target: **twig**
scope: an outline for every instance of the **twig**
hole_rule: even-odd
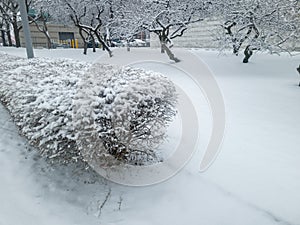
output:
[[[111,189],[110,187],[108,192],[109,193],[107,193],[105,198],[101,205],[99,204],[98,207],[98,213],[97,217],[99,218],[101,216],[101,212],[108,200],[111,194]],[[99,201],[97,202],[99,203]]]
[[[120,212],[121,208],[122,203],[123,199],[121,195],[118,202],[118,209]]]

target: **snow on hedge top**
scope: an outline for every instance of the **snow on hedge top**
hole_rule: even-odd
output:
[[[42,155],[44,155],[49,158],[56,158],[60,161],[67,162],[78,158],[78,152],[76,148],[76,134],[74,131],[72,121],[72,99],[77,90],[77,83],[83,76],[85,71],[90,65],[86,63],[76,62],[66,59],[51,59],[41,58],[27,59],[8,55],[0,52],[0,100],[8,109],[19,128],[21,133],[29,139],[30,143],[38,147]]]
[[[85,156],[95,158],[95,153],[99,158],[99,154],[104,157],[98,164],[108,163],[109,159],[103,156],[111,155],[120,161],[136,165],[156,162],[160,160],[156,151],[157,147],[162,143],[165,137],[166,129],[170,122],[174,119],[176,112],[176,106],[177,98],[174,84],[166,77],[161,74],[128,67],[123,68],[109,65],[95,64],[88,72],[78,87],[80,91],[76,97],[77,119],[79,130],[93,130],[98,132],[90,137],[82,136]],[[89,143],[94,142],[98,142],[98,144],[91,144],[89,148],[86,147],[86,139],[90,139]]]
[[[37,147],[42,155],[52,160],[65,163],[84,159],[79,148],[88,149],[92,141],[78,144],[78,137],[92,137],[91,132],[96,131],[103,147],[100,152],[129,162],[137,162],[146,155],[151,158],[156,157],[152,149],[161,141],[164,136],[163,128],[171,121],[176,112],[175,107],[176,100],[174,84],[162,75],[137,69],[119,67],[99,64],[92,67],[87,63],[76,62],[66,59],[58,59],[36,58],[30,60],[0,53],[0,101],[7,107],[19,128],[21,133],[29,139],[30,143]],[[74,118],[74,108],[76,113]]]

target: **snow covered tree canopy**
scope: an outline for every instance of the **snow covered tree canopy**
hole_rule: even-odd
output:
[[[110,161],[117,160],[121,163],[139,164],[152,163],[160,160],[156,147],[163,142],[167,125],[171,122],[176,113],[176,103],[177,99],[173,83],[163,75],[138,69],[118,67],[98,64],[92,68],[90,64],[64,59],[52,59],[36,58],[29,60],[17,57],[5,55],[0,52],[1,59],[0,66],[0,100],[9,110],[21,133],[26,137],[32,145],[37,147],[40,153],[52,162],[66,163],[84,161],[91,156],[98,158],[100,162],[107,165]],[[105,156],[103,163],[101,156]]]
[[[170,49],[172,46],[172,39],[182,36],[187,29],[189,24],[203,20],[208,17],[207,12],[211,5],[210,1],[204,0],[200,1],[188,0],[184,1],[178,0],[134,0],[130,1],[118,0],[84,0],[79,2],[76,0],[46,0],[48,7],[53,14],[52,18],[58,22],[66,24],[66,23],[73,24],[79,28],[79,32],[84,42],[92,40],[96,38],[105,48],[111,56],[112,55],[105,41],[106,38],[110,39],[112,37],[117,39],[122,38],[129,41],[136,33],[143,30],[147,30],[156,34],[161,42],[162,50],[167,52],[171,60],[179,61],[172,53]]]
[[[245,53],[244,63],[247,63],[254,50],[267,51],[271,53],[278,53],[284,51],[292,51],[294,48],[297,41],[299,41],[300,29],[300,3],[296,0],[257,0],[253,1],[245,0],[240,0],[226,1],[216,1],[215,4],[218,11],[218,15],[223,21],[222,27],[224,33],[220,33],[218,38],[222,47],[232,47],[234,54],[238,54],[243,48]]]
[[[84,54],[88,53],[87,52],[87,46],[89,42],[95,44],[95,42],[101,43],[103,49],[107,51],[110,57],[112,56],[112,52],[109,47],[105,40],[104,35],[105,31],[105,27],[109,26],[110,22],[110,18],[109,1],[101,0],[85,0],[81,1],[71,0],[35,0],[38,1],[34,5],[35,8],[39,8],[41,7],[46,8],[51,15],[51,20],[57,23],[68,25],[71,25],[77,27],[84,44]]]
[[[120,161],[136,165],[152,162],[157,162],[160,160],[155,149],[163,142],[168,124],[173,120],[176,113],[176,100],[175,87],[170,80],[160,74],[132,68],[122,68],[114,66],[97,64],[90,69],[85,78],[79,85],[79,92],[76,97],[75,105],[76,110],[75,114],[76,118],[77,129],[82,130],[91,130],[95,131],[92,135],[86,136],[82,136],[84,152],[85,157],[103,156],[106,164],[109,160],[106,156],[112,156]],[[98,142],[98,145],[87,148],[85,143],[87,138],[92,139],[88,142]]]
[[[136,3],[135,6],[126,9],[126,5],[125,8],[127,13],[127,17],[131,18],[135,18],[135,20],[140,21],[140,26],[144,29],[157,35],[159,39],[161,46],[161,51],[162,53],[166,52],[171,60],[173,60],[178,63],[180,60],[174,56],[170,49],[173,45],[172,40],[183,35],[186,30],[188,29],[188,25],[194,23],[204,20],[208,16],[207,12],[209,12],[208,9],[211,5],[209,1],[198,1],[188,0],[184,1],[178,0],[151,0],[141,1],[135,0]],[[143,13],[139,13],[140,9],[143,9]]]
[[[107,43],[110,38],[121,39],[125,39],[129,42],[137,33],[143,30],[147,30],[157,35],[161,45],[161,49],[162,53],[166,52],[171,60],[177,62],[181,60],[176,58],[171,49],[173,45],[172,40],[183,35],[189,27],[190,24],[205,20],[217,20],[221,22],[222,28],[216,37],[220,44],[221,48],[225,48],[232,47],[234,54],[238,54],[244,50],[245,57],[244,62],[247,62],[255,50],[268,51],[271,53],[276,53],[284,51],[292,51],[295,44],[299,38],[300,20],[300,4],[298,0],[235,0],[231,1],[223,0],[201,0],[197,1],[191,0],[133,0],[129,1],[121,0],[84,0],[79,2],[75,0],[45,0],[47,6],[53,14],[51,17],[61,23],[72,23],[79,28],[79,32],[86,46],[89,41],[95,42],[95,39],[99,41],[112,57],[112,53]]]

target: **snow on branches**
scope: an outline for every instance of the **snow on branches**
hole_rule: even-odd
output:
[[[180,60],[174,56],[170,49],[173,45],[171,40],[183,35],[186,30],[188,29],[188,25],[194,23],[204,20],[207,15],[208,9],[210,6],[210,2],[202,1],[197,1],[189,0],[185,1],[177,0],[150,0],[145,4],[149,4],[145,8],[147,9],[144,15],[145,19],[144,18],[143,28],[147,30],[156,34],[159,38],[161,46],[161,51],[162,53],[166,52],[171,60],[173,60],[178,63]]]
[[[2,0],[0,3],[0,28],[3,32],[1,32],[2,40],[5,46],[6,42],[4,33],[5,30],[8,41],[8,46],[12,46],[14,43],[16,47],[21,47],[20,32],[22,28],[22,26],[19,22],[20,18],[18,17],[20,16],[19,11],[19,4],[17,0]],[[27,9],[30,5],[32,1],[25,1]],[[13,28],[14,38],[11,35],[10,31],[11,27]]]
[[[48,59],[36,58],[29,60],[0,53],[1,54],[0,71],[0,101],[6,106],[20,130],[21,134],[28,138],[29,142],[38,148],[41,154],[52,161],[58,161],[61,163],[66,163],[77,160],[80,156],[76,146],[76,140],[77,134],[74,133],[72,121],[72,99],[76,92],[78,80],[82,77],[84,72],[89,65],[64,59]]]
[[[41,154],[52,162],[65,163],[86,161],[91,155],[102,162],[106,166],[114,160],[118,160],[120,163],[141,164],[157,162],[161,160],[155,149],[164,140],[166,128],[176,113],[176,101],[175,88],[171,81],[160,74],[145,71],[140,69],[126,68],[98,64],[92,67],[86,63],[75,62],[67,59],[56,59],[36,58],[29,60],[0,53],[1,58],[0,67],[0,100],[10,112],[22,135],[26,137],[33,146],[37,147]],[[101,161],[101,155],[105,155],[105,162]]]
[[[85,78],[79,85],[79,92],[76,97],[75,103],[76,107],[76,129],[84,131],[96,131],[89,135],[80,137],[81,142],[84,149],[83,153],[85,157],[100,158],[99,162],[103,167],[112,162],[112,158],[120,162],[138,165],[157,162],[161,160],[158,153],[155,149],[163,142],[168,124],[173,120],[176,114],[176,102],[175,87],[170,80],[160,74],[132,68],[122,68],[115,66],[96,64],[87,74]],[[89,148],[85,147],[87,138],[89,143],[92,143]]]
[[[161,49],[162,53],[166,52],[171,60],[177,62],[181,61],[172,53],[171,49],[173,45],[172,40],[183,35],[188,28],[189,24],[195,23],[204,20],[207,16],[208,9],[211,4],[207,1],[198,1],[188,0],[184,1],[178,0],[133,0],[125,3],[119,2],[120,6],[116,18],[118,21],[118,26],[113,29],[119,30],[126,39],[132,37],[134,34],[142,29],[147,30],[157,35],[160,41]]]
[[[43,5],[45,9],[46,7],[51,13],[51,20],[62,24],[73,25],[78,28],[79,33],[83,41],[84,45],[84,54],[87,54],[87,49],[89,42],[96,46],[96,42],[101,43],[103,50],[107,51],[110,57],[112,56],[112,52],[104,37],[104,31],[106,26],[110,23],[110,18],[109,7],[108,1],[100,0],[85,0],[81,1],[69,0],[45,0],[35,5],[39,6]],[[94,46],[94,52],[96,49]]]
[[[279,53],[283,51],[291,52],[295,46],[295,44],[299,37],[300,11],[300,5],[298,0],[257,0],[253,1],[243,0],[235,0],[233,1],[216,1],[215,4],[219,10],[219,15],[223,21],[222,28],[223,32],[220,33],[218,38],[222,47],[225,48],[229,46],[233,49],[234,54],[238,55],[241,50],[244,50],[245,57],[242,62],[247,63],[255,50],[262,51],[268,51],[271,53]]]

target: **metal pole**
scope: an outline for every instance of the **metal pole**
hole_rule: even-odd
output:
[[[23,29],[25,41],[27,56],[29,58],[33,58],[34,56],[33,50],[31,37],[29,25],[27,12],[25,2],[25,0],[18,0],[20,9],[21,16]]]

